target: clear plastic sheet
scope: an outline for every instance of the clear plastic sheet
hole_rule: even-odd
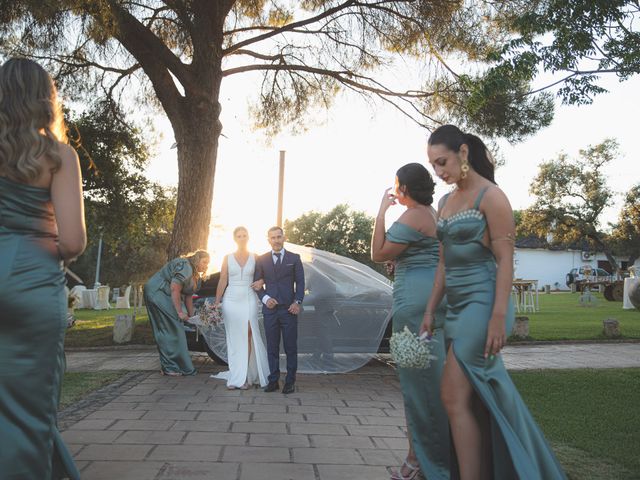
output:
[[[313,248],[286,243],[285,249],[300,254],[304,267],[306,288],[303,310],[298,319],[298,373],[345,373],[362,367],[376,354],[390,318],[392,302],[392,286],[388,279],[366,265],[345,257]],[[210,327],[198,327],[206,342],[214,353],[226,361],[227,356],[224,323]],[[281,371],[286,371],[286,358],[281,344]],[[262,316],[260,312],[261,333],[264,337]]]

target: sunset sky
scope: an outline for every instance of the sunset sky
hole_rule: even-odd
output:
[[[263,132],[252,129],[247,106],[258,88],[256,75],[225,80],[222,93],[224,136],[220,143],[214,191],[213,222],[209,247],[214,257],[214,263],[219,262],[223,254],[232,250],[231,231],[237,225],[247,225],[252,236],[251,248],[258,251],[266,250],[265,232],[275,221],[276,213],[279,149],[286,149],[286,171],[284,205],[284,218],[292,219],[309,210],[327,211],[339,203],[347,203],[353,208],[375,215],[384,190],[393,184],[395,171],[407,162],[426,162],[425,147],[428,133],[388,106],[368,104],[354,94],[339,95],[332,110],[314,113],[315,122],[304,134],[293,136],[283,134],[269,143]],[[507,194],[514,209],[524,209],[534,201],[528,191],[539,162],[554,158],[562,151],[576,156],[579,149],[596,144],[608,137],[618,138],[621,156],[607,168],[609,184],[614,191],[625,192],[640,179],[640,159],[637,154],[637,120],[634,114],[640,103],[640,77],[620,84],[611,76],[600,83],[611,91],[597,97],[592,105],[576,107],[558,106],[553,124],[520,144],[512,145],[505,141],[500,142],[501,153],[507,163],[496,172],[497,181]],[[162,136],[147,172],[150,178],[166,185],[177,185],[176,150],[170,148],[175,140],[168,121],[159,115],[155,121],[157,130]],[[623,198],[620,194],[604,216],[606,221],[615,221]],[[438,180],[436,188],[436,201],[450,188]],[[399,215],[400,209],[391,210],[388,219],[389,223]]]

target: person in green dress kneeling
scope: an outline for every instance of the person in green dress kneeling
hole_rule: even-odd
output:
[[[144,288],[144,297],[147,311],[159,352],[162,374],[171,376],[192,375],[196,373],[188,350],[186,338],[182,323],[195,314],[193,304],[192,295],[201,287],[202,275],[207,271],[210,259],[209,253],[201,249],[191,254],[171,260],[147,282]],[[186,313],[183,308],[183,303],[186,308]]]
[[[385,191],[376,220],[371,247],[372,259],[377,262],[395,261],[395,278],[393,290],[392,324],[394,333],[408,329],[416,335],[421,327],[424,310],[430,297],[439,257],[439,245],[436,235],[436,210],[431,206],[433,199],[434,183],[426,168],[419,163],[410,163],[397,170],[394,192]],[[443,303],[438,316],[439,322],[434,332],[431,354],[436,357],[427,368],[397,368],[404,401],[409,441],[409,452],[405,461],[399,470],[392,473],[391,480],[409,480],[421,478],[421,474],[430,480],[449,480],[450,443],[447,416],[440,398],[440,384],[445,356],[443,327],[445,310]],[[385,233],[385,214],[388,208],[397,202],[406,207],[405,211]]]

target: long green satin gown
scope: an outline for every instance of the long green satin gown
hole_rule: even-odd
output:
[[[403,396],[408,429],[422,473],[430,480],[449,479],[450,438],[447,416],[440,398],[440,384],[445,357],[445,346],[443,329],[445,310],[443,302],[436,312],[432,354],[437,357],[427,369],[409,368],[397,368]],[[406,325],[413,333],[418,334],[422,323],[426,305],[430,297],[439,257],[439,241],[435,238],[427,236],[405,224],[395,222],[386,233],[386,239],[391,242],[409,245],[396,259],[392,311],[394,332],[402,331]]]
[[[57,410],[64,367],[64,339],[66,328],[67,299],[64,288],[65,280],[61,260],[57,251],[57,225],[48,189],[22,184],[0,177],[0,480],[80,478],[79,474],[57,428]]]
[[[180,284],[182,295],[192,295],[199,285],[195,285],[192,277],[193,271],[189,261],[184,258],[176,258],[167,263],[163,268],[151,277],[144,287],[144,297],[147,310],[159,353],[162,371],[166,373],[178,373],[184,375],[192,375],[196,373],[189,353],[183,324],[178,316],[171,297],[171,283]]]
[[[562,468],[519,394],[507,372],[501,356],[497,355],[492,359],[484,359],[484,350],[488,326],[492,313],[495,294],[497,266],[491,250],[484,246],[483,239],[487,226],[486,218],[478,209],[486,188],[478,196],[473,207],[438,221],[437,234],[442,243],[445,266],[447,309],[445,324],[445,338],[456,359],[488,411],[490,417],[493,467],[493,479],[547,480],[566,479]],[[514,319],[513,306],[510,301],[507,318],[506,331],[511,332]]]

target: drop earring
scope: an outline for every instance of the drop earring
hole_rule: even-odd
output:
[[[469,164],[467,159],[464,159],[461,163],[461,178],[464,179],[467,177],[469,169]]]

